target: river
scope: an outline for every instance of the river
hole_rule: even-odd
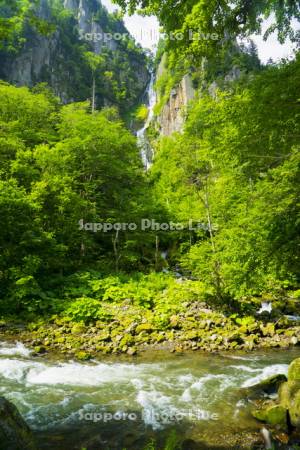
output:
[[[46,357],[33,357],[22,343],[3,343],[0,347],[0,377],[1,395],[15,403],[22,415],[37,435],[41,449],[71,450],[83,448],[79,443],[92,437],[104,440],[103,447],[90,447],[109,450],[126,448],[142,450],[141,444],[146,436],[158,437],[171,428],[183,431],[188,438],[208,442],[219,436],[248,432],[260,432],[262,426],[251,417],[248,404],[242,397],[240,388],[249,386],[274,374],[285,373],[291,360],[300,355],[300,349],[281,350],[243,354],[215,354],[189,353],[181,355],[157,352],[133,359],[106,359],[99,361],[81,362],[67,361]]]

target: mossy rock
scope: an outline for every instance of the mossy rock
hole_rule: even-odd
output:
[[[177,315],[172,315],[169,319],[170,324],[172,328],[178,328],[180,325],[180,317]]]
[[[143,331],[139,333],[137,337],[136,335],[136,342],[143,343],[149,342],[151,339],[151,335],[150,335],[145,331]]]
[[[165,339],[164,335],[158,332],[154,332],[149,336],[151,336],[151,340],[154,342],[159,343],[165,340]]]
[[[86,331],[86,327],[82,324],[81,323],[77,323],[72,326],[71,332],[74,334],[80,334],[85,332]]]
[[[248,398],[256,398],[262,395],[268,394],[269,395],[277,393],[279,387],[287,381],[287,380],[286,376],[282,374],[278,374],[270,377],[252,386],[245,388],[244,391],[246,394]]]
[[[260,328],[263,335],[264,336],[268,336],[273,337],[275,334],[275,324],[271,323],[267,323],[264,327],[262,324]]]
[[[300,428],[300,388],[291,399],[290,403],[289,412],[290,419],[292,426],[297,427],[295,428]]]
[[[75,355],[78,360],[85,361],[91,359],[91,355],[89,353],[82,351],[80,351],[75,354]]]
[[[198,339],[198,335],[199,337],[197,330],[189,330],[191,331],[186,331],[183,336],[185,340],[191,340]]]
[[[125,334],[120,341],[120,347],[127,346],[128,346],[134,343],[134,339],[132,335],[128,334]]]
[[[133,356],[137,354],[137,349],[136,347],[132,347],[127,350],[127,354],[130,356]]]
[[[147,323],[142,323],[144,324],[140,324],[136,327],[136,331],[135,329],[136,334],[138,334],[142,332],[146,332],[151,333],[153,330],[153,326],[151,324]]]
[[[292,401],[295,397],[296,393],[300,390],[300,381],[290,381],[283,383],[279,388],[278,394],[279,398],[279,403],[287,409],[290,409],[292,402]]]
[[[241,335],[239,332],[235,332],[228,336],[228,342],[231,342],[231,347],[236,347],[236,345],[245,343],[244,342],[245,336]],[[232,345],[233,343],[234,345],[234,346]]]
[[[46,351],[45,347],[41,346],[35,346],[34,349],[34,353],[37,354],[42,354],[46,352]]]
[[[265,408],[258,410],[252,411],[252,415],[258,420],[266,423],[273,426],[278,425],[282,428],[286,428],[287,424],[287,411],[283,406],[279,405],[272,405]]]
[[[290,364],[288,372],[288,380],[291,381],[300,381],[300,358],[297,358]]]
[[[106,341],[110,340],[110,336],[111,337],[109,332],[104,330],[98,334],[96,338],[97,341]]]
[[[15,406],[4,398],[5,397],[0,397],[0,448],[4,450],[37,450],[34,440],[33,434],[23,419]]]

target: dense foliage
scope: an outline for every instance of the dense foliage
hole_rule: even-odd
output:
[[[153,187],[174,219],[187,222],[191,218],[204,224],[203,229],[194,233],[190,241],[181,242],[181,263],[202,281],[215,286],[218,297],[251,295],[299,284],[299,174],[299,113],[300,61],[298,57],[294,62],[287,62],[277,67],[269,66],[254,77],[243,76],[235,83],[215,90],[214,97],[203,92],[191,107],[184,134],[161,139],[157,146],[155,161],[151,174]]]
[[[88,103],[77,103],[61,107],[55,97],[43,86],[37,87],[34,93],[25,88],[16,88],[4,83],[0,84],[0,121],[1,125],[0,148],[0,172],[1,176],[0,207],[2,221],[0,242],[1,250],[0,271],[1,297],[17,303],[40,301],[50,295],[47,289],[63,280],[63,276],[86,266],[107,271],[122,268],[132,269],[155,264],[155,236],[151,232],[142,240],[140,230],[124,232],[113,229],[106,233],[95,233],[92,228],[82,229],[84,224],[111,223],[137,223],[144,217],[153,217],[154,202],[147,188],[135,139],[120,121],[115,110],[108,109],[92,114]]]
[[[297,0],[284,1],[272,0],[257,0],[253,1],[241,0],[199,0],[179,0],[162,1],[158,0],[115,0],[124,10],[132,13],[137,10],[141,10],[145,14],[152,14],[156,15],[168,36],[168,41],[171,47],[179,49],[179,53],[185,51],[190,55],[206,56],[215,52],[216,48],[224,45],[229,41],[230,37],[247,36],[255,32],[261,32],[261,25],[264,18],[270,18],[272,22],[265,34],[266,38],[272,32],[276,30],[281,43],[287,38],[296,39],[297,34],[294,30],[292,20],[300,18],[300,6]]]
[[[101,302],[127,302],[146,310],[153,309],[162,320],[185,301],[203,300],[228,306],[249,296],[278,295],[284,291],[299,288],[299,140],[300,130],[299,111],[300,59],[262,67],[258,59],[255,46],[237,46],[233,40],[228,48],[222,48],[217,57],[192,63],[179,48],[166,51],[165,43],[160,43],[161,69],[156,85],[159,100],[154,111],[158,114],[188,69],[198,93],[189,109],[184,133],[161,138],[150,128],[149,132],[155,147],[154,164],[148,175],[144,173],[135,137],[125,128],[115,108],[104,108],[99,112],[88,102],[76,102],[63,106],[44,82],[32,88],[17,88],[3,82],[0,87],[0,211],[2,222],[0,233],[0,292],[3,310],[46,312],[64,311],[73,321],[109,320],[110,315],[101,308]],[[43,33],[53,33],[52,26],[64,36],[64,50],[71,54],[66,64],[75,67],[73,57],[83,65],[75,73],[76,83],[66,80],[67,87],[81,93],[81,82],[88,93],[93,86],[95,96],[111,95],[111,102],[125,108],[135,100],[132,60],[145,60],[145,55],[130,39],[121,43],[124,48],[120,52],[107,49],[97,54],[85,43],[79,44],[73,14],[62,9],[60,1],[52,1],[48,27]],[[18,53],[23,37],[30,42],[33,31],[29,4],[25,2],[10,7],[2,2],[7,18],[19,17],[21,25],[15,29],[17,35],[10,35],[7,22],[1,24],[9,31],[2,50],[5,54]],[[104,29],[124,31],[118,16],[110,16],[101,8],[95,10],[95,19]],[[157,223],[179,223],[182,227],[174,231],[140,230],[141,219],[150,219]],[[198,8],[203,13],[206,2],[179,4],[178,14],[191,21]],[[148,112],[144,104],[131,112],[141,125],[147,118]],[[173,28],[171,13],[166,16],[163,2],[153,8],[165,17],[167,30]],[[292,3],[281,18],[288,28],[290,18],[298,14]],[[232,67],[238,67],[238,77],[226,81],[226,76]],[[174,272],[189,279],[180,285],[170,276]],[[116,224],[137,224],[136,230],[113,228]],[[107,232],[95,228],[104,222],[112,225]],[[255,11],[266,13],[265,5],[260,4]],[[63,63],[54,68],[66,72]],[[271,13],[275,2],[267,2]],[[245,29],[252,30],[252,25],[246,21]],[[235,11],[233,3],[227,18]]]

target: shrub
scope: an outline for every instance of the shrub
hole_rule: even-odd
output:
[[[99,301],[91,298],[86,297],[82,297],[71,303],[67,309],[65,310],[65,314],[69,317],[76,322],[85,322],[83,323],[95,322],[98,320],[103,320],[108,321],[112,318],[110,314],[103,310]]]

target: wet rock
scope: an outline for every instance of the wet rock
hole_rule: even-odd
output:
[[[285,445],[289,443],[289,435],[285,433],[276,433],[274,436],[275,440],[279,441],[280,442]]]
[[[295,428],[300,428],[300,388],[295,394],[295,395],[291,400],[289,404],[289,413],[290,419],[292,426],[297,427]]]
[[[136,347],[132,347],[127,350],[127,354],[130,356],[133,356],[137,354],[137,349]]]
[[[275,334],[275,325],[272,323],[267,323],[266,326],[261,325],[261,327],[260,328],[263,335],[264,336],[268,336],[273,337]]]
[[[73,334],[80,334],[86,331],[86,327],[82,324],[78,323],[79,324],[74,324],[71,331],[72,331]]]
[[[142,332],[146,332],[151,333],[153,330],[153,326],[151,324],[147,323],[145,323],[138,325],[136,328],[136,334],[138,334]]]
[[[279,375],[275,375],[268,378],[252,386],[245,388],[245,393],[246,393],[248,397],[259,397],[257,396],[262,395],[266,394],[271,395],[275,393],[277,393],[278,389],[281,385],[287,381],[286,375],[280,374]]]
[[[283,406],[274,404],[273,405],[265,407],[261,408],[263,409],[258,409],[252,412],[253,417],[262,422],[264,422],[270,425],[278,425],[282,428],[286,428],[287,424],[287,411]]]
[[[45,347],[41,346],[35,346],[34,349],[34,353],[37,354],[44,354],[46,351]]]
[[[291,381],[300,381],[300,358],[297,358],[290,364],[288,372],[288,380]]]
[[[190,439],[187,439],[182,442],[182,447],[181,445],[182,450],[199,450],[199,444],[197,444],[194,440]]]
[[[37,450],[34,440],[33,434],[23,419],[15,406],[11,402],[7,401],[4,397],[0,397],[0,448],[7,450]]]
[[[120,341],[120,347],[127,346],[129,346],[133,344],[134,343],[134,339],[132,335],[128,334],[125,334]]]
[[[91,355],[89,353],[82,351],[80,351],[75,354],[75,355],[77,359],[83,361],[91,359]]]

